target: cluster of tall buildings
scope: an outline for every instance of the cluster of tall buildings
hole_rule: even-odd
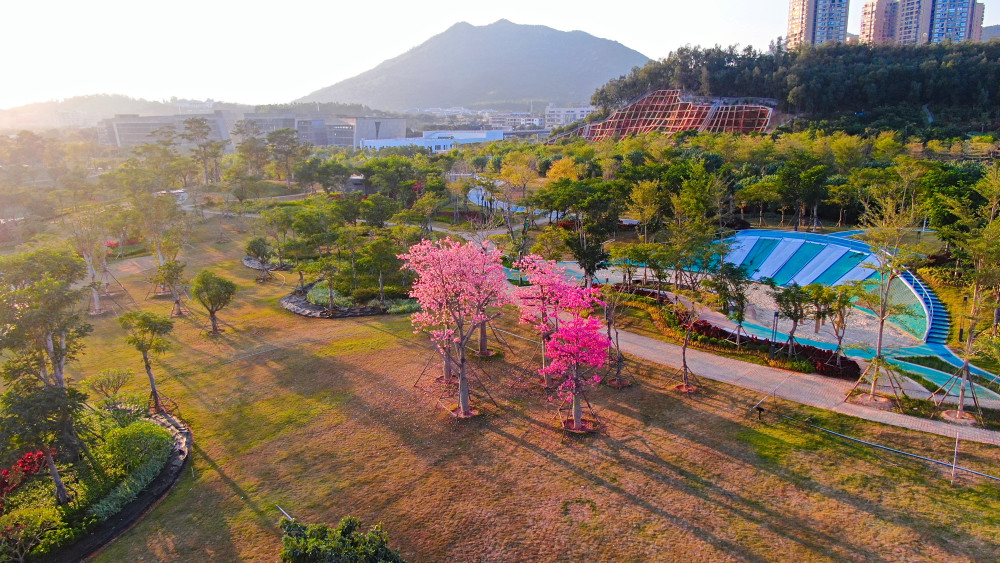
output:
[[[948,41],[981,41],[984,17],[984,3],[973,0],[871,0],[864,5],[860,42],[871,44],[918,44]]]
[[[860,42],[868,44],[919,44],[952,41],[981,41],[984,16],[984,4],[975,0],[872,0],[864,4]],[[847,26],[850,0],[791,0],[786,45],[790,51],[804,44],[817,45],[829,42],[844,42],[848,40]]]

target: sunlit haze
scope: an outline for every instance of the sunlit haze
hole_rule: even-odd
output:
[[[311,0],[226,2],[181,0],[165,3],[106,0],[7,3],[1,10],[0,50],[4,55],[0,108],[87,94],[114,93],[155,100],[176,97],[257,104],[286,102],[369,69],[463,20],[481,26],[503,18],[522,24],[541,24],[561,30],[581,30],[599,37],[615,40],[652,58],[661,58],[680,45],[750,44],[761,48],[785,32],[788,0],[676,0],[591,4],[565,0],[485,2],[442,0],[431,2],[336,2]],[[850,31],[858,32],[862,0],[852,1]],[[1000,21],[1000,14],[987,4],[986,25]]]

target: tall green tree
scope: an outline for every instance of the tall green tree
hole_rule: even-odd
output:
[[[295,167],[307,155],[308,146],[302,143],[296,130],[286,128],[276,130],[267,134],[266,138],[271,159],[275,163],[280,175],[285,178],[286,188],[290,189],[291,182]]]
[[[874,400],[879,380],[885,379],[898,401],[903,390],[898,374],[892,364],[887,360],[884,349],[884,335],[885,325],[892,317],[901,317],[914,314],[912,308],[898,299],[893,291],[894,285],[900,283],[900,275],[921,259],[920,247],[909,240],[909,235],[919,222],[920,212],[915,205],[911,186],[901,183],[865,202],[866,210],[862,218],[862,225],[866,231],[860,236],[873,249],[875,262],[868,265],[876,272],[873,281],[861,284],[857,296],[857,304],[873,312],[879,323],[874,356],[851,392],[863,384],[869,384],[869,397]]]
[[[216,335],[220,333],[218,322],[217,313],[230,304],[237,290],[236,284],[207,270],[202,270],[193,281],[191,290],[194,297],[206,310],[209,314],[212,328],[211,334]]]
[[[79,315],[78,305],[85,289],[76,285],[84,279],[86,267],[83,261],[67,250],[38,250],[0,257],[0,350],[5,351],[2,368],[4,378],[11,382],[22,378],[37,379],[42,385],[61,388],[67,387],[66,364],[75,359],[83,348],[83,339],[92,329]]]
[[[810,317],[810,309],[811,297],[808,291],[794,282],[790,285],[781,287],[772,286],[771,295],[775,302],[780,317],[792,322],[786,343],[789,357],[793,359],[796,355],[795,342],[795,334],[799,325]]]
[[[119,317],[119,324],[128,334],[126,342],[140,352],[150,385],[151,398],[155,412],[162,412],[163,410],[155,380],[151,367],[151,355],[162,353],[169,349],[170,344],[166,337],[173,329],[173,321],[166,317],[145,311],[131,311]]]

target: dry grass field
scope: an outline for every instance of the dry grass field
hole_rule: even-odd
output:
[[[204,226],[184,255],[190,277],[206,266],[237,281],[241,290],[233,305],[219,314],[227,329],[218,339],[207,336],[208,318],[192,303],[192,314],[177,321],[172,350],[155,361],[161,392],[172,398],[193,430],[196,445],[192,465],[168,497],[140,523],[99,555],[98,561],[276,561],[280,547],[278,505],[301,520],[334,523],[349,513],[368,523],[382,522],[393,543],[411,561],[579,561],[732,560],[983,561],[1000,559],[1000,489],[995,482],[961,476],[952,484],[949,470],[864,448],[789,422],[777,413],[810,420],[817,425],[949,461],[955,444],[946,439],[873,424],[786,403],[773,404],[760,422],[747,411],[760,398],[740,389],[702,380],[700,393],[684,398],[670,390],[672,383],[656,365],[633,365],[637,385],[622,391],[601,387],[589,396],[606,429],[601,435],[567,436],[555,429],[555,408],[529,374],[534,350],[514,338],[502,357],[474,363],[496,405],[482,391],[477,401],[482,417],[457,422],[437,404],[434,367],[414,386],[431,355],[425,336],[413,334],[406,316],[392,316],[355,320],[310,320],[281,311],[276,302],[289,289],[274,282],[260,286],[239,262],[243,242],[214,243],[217,226]],[[107,367],[131,367],[141,374],[141,363],[111,316],[96,318],[86,354],[72,369],[78,380]],[[991,474],[1000,474],[1000,455],[995,447],[962,443],[960,463]],[[139,265],[124,281],[143,307],[167,313],[171,306],[166,300],[145,300]],[[141,390],[145,378],[137,375],[132,385]]]

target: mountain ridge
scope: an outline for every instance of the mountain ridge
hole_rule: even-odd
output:
[[[299,98],[296,102],[331,101],[354,103],[398,111],[414,108],[459,106],[478,107],[515,103],[544,102],[570,103],[588,100],[595,90],[609,80],[648,62],[648,57],[615,41],[599,38],[582,31],[561,31],[540,25],[521,25],[503,19],[481,27],[461,21],[420,44],[362,73]]]

